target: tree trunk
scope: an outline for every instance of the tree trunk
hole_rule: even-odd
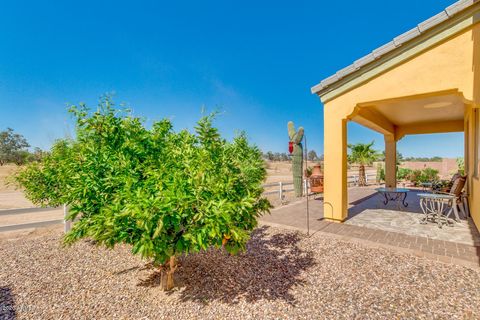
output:
[[[359,186],[366,186],[366,182],[365,167],[364,165],[360,165],[359,168]]]
[[[175,256],[171,256],[168,265],[167,263],[162,266],[161,267],[161,274],[160,285],[162,290],[164,291],[168,291],[174,288],[174,273],[176,269],[177,265],[176,266]]]

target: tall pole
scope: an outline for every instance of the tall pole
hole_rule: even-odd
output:
[[[307,235],[309,235],[309,198],[308,185],[308,181],[305,173],[305,181],[306,199],[307,227]],[[307,168],[308,162],[308,157],[307,159],[308,154],[307,141],[306,134],[304,134],[305,154],[305,168],[304,172],[307,172],[308,166]]]

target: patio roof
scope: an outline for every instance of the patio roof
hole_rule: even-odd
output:
[[[405,45],[419,39],[423,35],[444,24],[448,23],[453,17],[466,10],[475,4],[480,2],[480,0],[460,0],[451,5],[441,12],[434,16],[422,22],[412,29],[396,37],[388,43],[374,50],[367,55],[357,60],[352,64],[338,71],[334,74],[324,79],[318,84],[311,88],[311,92],[320,96],[330,91],[335,87],[364,74],[367,70],[369,66],[383,59],[385,55],[389,57],[394,57],[395,53],[399,53]],[[361,80],[366,81],[376,75],[374,73]],[[339,81],[344,79],[346,81]]]

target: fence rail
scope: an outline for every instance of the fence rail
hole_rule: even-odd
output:
[[[71,229],[71,222],[63,219],[51,219],[53,220],[48,220],[29,223],[25,223],[12,225],[0,226],[0,232],[18,230],[45,226],[55,224],[59,224],[63,223],[65,232]],[[293,182],[280,182],[270,183],[262,185],[265,189],[277,188],[273,190],[264,191],[263,195],[273,195],[277,194],[280,201],[283,201],[285,193],[294,192],[294,187],[286,188],[285,187],[293,186]],[[25,208],[19,209],[0,210],[0,216],[30,213],[54,210],[60,210],[63,208]],[[358,185],[359,179],[359,175],[351,175],[347,177],[347,184]],[[366,179],[367,183],[376,182],[376,174],[370,173],[366,173]],[[310,187],[308,179],[304,179],[303,184],[303,189],[305,195]],[[64,219],[68,214],[68,208],[64,206],[63,209],[63,213]]]
[[[349,175],[351,176],[347,176],[347,182],[349,185],[354,184],[352,185],[358,186],[359,182],[359,175]],[[367,184],[370,183],[377,182],[377,174],[375,173],[367,173],[365,177]]]
[[[284,197],[284,193],[291,192],[295,190],[292,188],[286,189],[283,187],[293,185],[293,182],[276,182],[274,183],[270,183],[262,185],[264,189],[269,188],[277,187],[278,188],[275,190],[264,191],[263,195],[269,195],[278,194],[281,201]],[[348,175],[347,178],[347,184],[357,186],[359,185],[359,175]],[[377,182],[377,177],[376,173],[366,173],[365,180],[368,184]],[[306,194],[309,187],[309,183],[308,179],[304,179],[303,188],[304,194]]]
[[[285,193],[292,192],[296,189],[292,188],[283,188],[286,186],[293,186],[293,182],[283,182],[279,182],[266,184],[262,185],[264,189],[265,188],[269,188],[278,187],[278,189],[276,190],[266,191],[262,194],[265,195],[271,195],[278,194],[279,200],[283,201]],[[309,188],[309,183],[307,179],[303,179],[303,189],[304,193],[307,193],[307,188]]]

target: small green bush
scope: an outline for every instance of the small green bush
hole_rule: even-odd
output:
[[[397,180],[403,180],[408,179],[408,178],[412,172],[412,170],[408,168],[398,168],[397,173]]]
[[[435,169],[431,168],[426,168],[422,170],[412,170],[410,174],[407,177],[408,181],[409,180],[416,185],[420,183],[430,182],[439,180],[439,176],[438,175],[439,171]]]

